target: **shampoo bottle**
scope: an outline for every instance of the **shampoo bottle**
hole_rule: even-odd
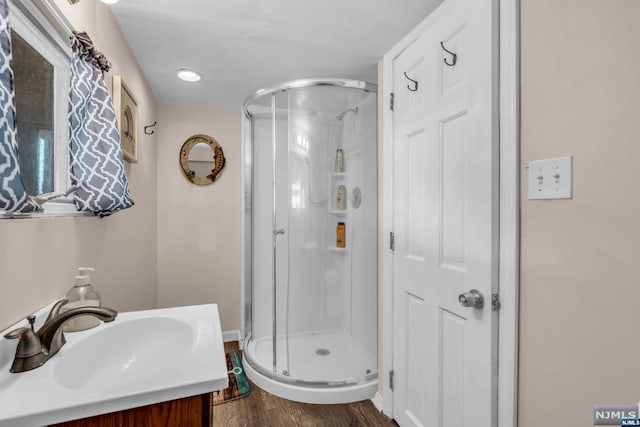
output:
[[[60,312],[62,313],[75,308],[93,306],[97,307],[101,306],[101,302],[100,295],[96,289],[90,284],[90,272],[95,270],[92,268],[78,268],[78,274],[75,278],[75,285],[66,293],[66,298],[69,302],[61,307]],[[72,332],[86,330],[97,326],[101,320],[89,315],[75,317],[66,322],[63,327],[63,331],[68,332]]]
[[[336,203],[336,210],[346,210],[347,206],[346,201],[347,194],[345,185],[339,185],[338,190],[337,188]]]
[[[344,222],[338,222],[337,228],[336,231],[336,247],[339,248],[345,248],[346,246],[346,227]]]
[[[338,148],[336,152],[336,156],[335,160],[334,171],[338,173],[341,173],[345,171],[344,164],[344,154],[342,149]]]

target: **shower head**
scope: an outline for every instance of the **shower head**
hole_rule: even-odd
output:
[[[347,113],[352,112],[355,114],[358,114],[358,107],[353,107],[355,108],[350,108],[344,111],[337,116],[336,115],[336,120],[338,121],[342,121],[346,115]]]

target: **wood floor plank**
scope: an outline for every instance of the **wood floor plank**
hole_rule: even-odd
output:
[[[251,383],[252,390],[249,396],[236,400],[213,406],[212,426],[217,427],[379,427],[397,427],[396,423],[377,410],[371,401],[364,401],[347,404],[327,405],[308,404],[290,401],[270,394]],[[239,351],[238,342],[225,343],[225,351]]]

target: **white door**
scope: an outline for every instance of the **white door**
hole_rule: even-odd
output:
[[[493,0],[446,0],[429,18],[428,29],[395,60],[393,66],[394,116],[394,225],[395,241],[394,264],[394,386],[393,413],[400,426],[486,427],[495,426],[497,407],[497,312],[492,310],[492,293],[497,291],[498,221],[498,185],[497,62],[497,42],[493,28],[496,23],[497,2]],[[484,307],[463,307],[458,297],[474,288],[484,296]],[[445,48],[457,55],[455,65],[453,55],[443,49],[441,41]],[[467,304],[474,303],[467,294]]]

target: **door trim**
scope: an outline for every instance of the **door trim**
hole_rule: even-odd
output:
[[[499,284],[502,306],[499,319],[498,362],[498,427],[516,427],[518,423],[517,416],[518,382],[518,333],[519,311],[519,210],[520,188],[519,114],[520,100],[519,88],[520,70],[519,56],[520,42],[520,0],[500,0],[499,52],[500,56],[499,72],[500,140],[500,221]]]
[[[498,427],[517,427],[518,348],[519,254],[519,36],[519,12],[520,0],[496,0],[499,4],[499,69],[499,126],[500,171],[499,283],[501,307],[499,319],[498,358]],[[382,86],[379,92],[382,97],[382,117],[383,127],[381,147],[381,160],[382,182],[379,202],[381,206],[382,220],[380,241],[382,266],[380,295],[382,299],[382,367],[379,377],[379,389],[382,395],[382,407],[385,414],[393,419],[393,391],[389,387],[388,376],[393,369],[394,319],[393,253],[390,249],[390,234],[393,230],[393,116],[390,108],[390,90],[393,86],[393,61],[412,43],[419,37],[437,16],[437,11],[430,15],[389,51],[382,59]]]

